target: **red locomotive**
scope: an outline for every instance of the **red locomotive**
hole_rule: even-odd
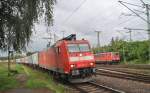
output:
[[[120,61],[120,57],[119,52],[104,52],[102,53],[94,54],[95,59],[96,63],[109,64],[118,64]]]
[[[73,34],[56,42],[52,47],[48,48],[45,50],[41,51],[38,53],[38,57],[33,57],[35,58],[39,58],[35,60],[39,62],[35,62],[33,63],[31,62],[26,63],[29,64],[37,65],[41,68],[47,69],[47,70],[52,72],[59,77],[61,77],[67,79],[72,82],[81,82],[79,81],[85,82],[91,80],[93,75],[95,74],[95,61],[94,56],[92,52],[88,41],[86,40],[76,40],[76,36],[77,35]],[[32,55],[29,57],[28,58],[32,59]],[[39,63],[37,64],[33,64],[35,63]],[[26,62],[25,60],[24,62]]]

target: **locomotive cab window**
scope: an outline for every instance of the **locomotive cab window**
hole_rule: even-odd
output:
[[[90,49],[88,44],[79,44],[80,51],[83,52],[89,52],[90,50]]]
[[[69,52],[80,52],[79,48],[77,44],[69,44],[67,45]]]

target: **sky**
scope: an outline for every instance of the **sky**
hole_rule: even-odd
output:
[[[53,26],[52,26],[48,28],[45,24],[43,20],[40,20],[39,24],[35,24],[35,31],[32,36],[31,41],[28,46],[28,51],[38,51],[42,50],[47,47],[46,46],[49,40],[48,39],[44,39],[42,38],[49,37],[51,32],[52,38],[54,33],[57,35],[57,40],[63,37],[63,32],[61,31],[64,31],[64,36],[67,36],[74,33],[77,35],[77,39],[81,39],[84,38],[90,41],[91,46],[96,46],[97,42],[97,35],[94,31],[101,31],[100,38],[100,44],[101,46],[109,44],[112,37],[118,37],[127,40],[129,40],[129,35],[128,30],[124,30],[123,28],[125,27],[132,28],[137,28],[146,29],[147,25],[145,21],[141,20],[139,17],[135,16],[126,16],[130,14],[132,15],[136,15],[130,11],[118,2],[118,0],[57,0],[57,4],[55,5],[54,6],[54,22]],[[148,39],[147,32],[145,31],[137,31],[133,30],[132,33],[132,38],[134,41],[137,40],[143,40]],[[122,1],[142,6],[142,3],[138,0],[122,0]],[[145,9],[139,7],[133,6],[127,4],[127,6],[131,8],[131,9],[135,9],[141,11],[145,11]],[[138,13],[143,17],[146,18],[145,14],[135,11]],[[150,4],[149,0],[142,1],[146,2]],[[52,43],[53,43],[54,39],[51,39]]]

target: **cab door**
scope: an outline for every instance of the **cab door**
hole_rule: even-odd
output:
[[[57,71],[63,73],[63,54],[60,46],[58,46],[55,48],[56,52],[56,63]]]

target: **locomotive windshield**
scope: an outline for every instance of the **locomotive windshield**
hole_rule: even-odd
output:
[[[89,46],[88,44],[79,44],[80,51],[82,52],[86,52],[90,51]]]
[[[68,44],[68,48],[69,52],[80,52],[79,48],[77,44]]]
[[[69,52],[86,52],[90,51],[89,45],[87,44],[68,44],[68,48]]]

